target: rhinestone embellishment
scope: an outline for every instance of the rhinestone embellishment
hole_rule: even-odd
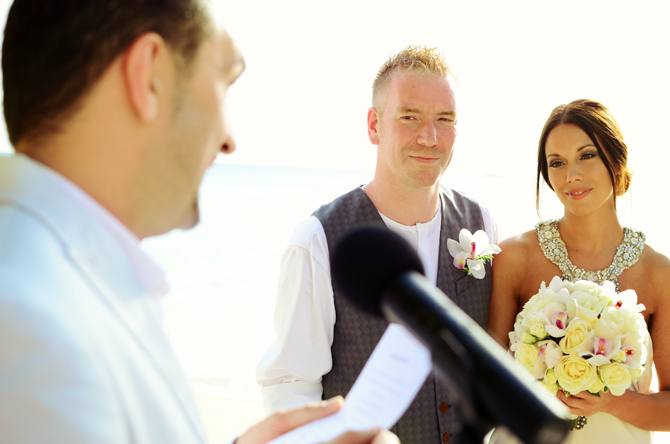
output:
[[[602,285],[605,280],[610,280],[616,285],[616,292],[620,292],[620,284],[618,278],[622,272],[636,263],[642,254],[646,237],[643,233],[628,227],[624,227],[624,239],[618,247],[611,265],[603,270],[595,271],[584,270],[575,266],[569,259],[566,245],[561,238],[558,226],[558,219],[539,222],[535,227],[542,251],[547,259],[559,267],[563,274],[562,279],[571,281],[586,280]]]

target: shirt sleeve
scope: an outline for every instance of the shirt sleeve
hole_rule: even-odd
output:
[[[482,215],[485,227],[485,231],[489,238],[489,242],[492,244],[499,245],[499,233],[496,221],[492,216],[488,208],[480,204],[480,208]]]
[[[327,243],[325,233],[318,219],[312,216],[297,227],[281,260],[275,315],[275,339],[259,363],[256,378],[261,387],[265,412],[270,414],[280,409],[298,407],[308,402],[320,400],[322,395],[321,377],[330,371],[332,366],[331,350],[335,313]]]

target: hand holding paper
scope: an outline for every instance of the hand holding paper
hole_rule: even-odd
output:
[[[375,429],[386,429],[394,425],[410,405],[432,368],[431,356],[428,350],[399,324],[390,324],[346,398],[344,406],[335,414],[305,425],[273,440],[270,444],[314,444],[327,442],[347,431],[361,431]]]

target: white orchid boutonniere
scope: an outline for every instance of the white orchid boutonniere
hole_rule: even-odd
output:
[[[453,263],[456,268],[466,270],[468,274],[478,279],[483,279],[485,275],[485,262],[493,260],[493,255],[499,253],[501,250],[496,244],[489,244],[488,236],[483,230],[479,230],[472,234],[468,229],[462,229],[459,234],[459,241],[448,239],[447,244],[449,252],[454,259]]]

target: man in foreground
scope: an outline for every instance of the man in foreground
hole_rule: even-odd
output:
[[[167,287],[162,273],[140,248],[139,240],[177,228],[190,228],[198,222],[198,189],[204,172],[219,152],[230,153],[236,148],[223,114],[226,90],[244,70],[243,59],[226,32],[216,28],[205,5],[198,0],[70,1],[16,0],[9,11],[2,51],[4,110],[9,138],[17,154],[0,160],[0,443],[205,443],[205,437],[189,387],[162,330],[159,305]],[[336,412],[342,400],[336,399],[310,407],[276,415],[254,426],[237,440],[238,444],[264,443],[300,425]],[[389,433],[349,433],[333,441],[339,443],[398,442]]]
[[[259,365],[257,380],[261,383],[266,412],[340,394],[346,394],[387,326],[387,322],[356,311],[330,281],[330,255],[344,234],[353,228],[373,224],[387,227],[407,239],[417,250],[423,262],[427,277],[482,326],[486,325],[491,288],[490,266],[483,279],[477,279],[454,266],[447,248],[447,238],[458,240],[461,229],[487,231],[490,243],[497,243],[497,232],[488,210],[462,193],[440,186],[440,179],[451,161],[456,134],[457,114],[454,77],[449,67],[435,50],[422,47],[408,47],[383,65],[374,81],[372,105],[368,112],[367,125],[370,142],[377,146],[377,161],[374,179],[363,187],[357,188],[322,207],[296,229],[282,260],[275,321],[277,338]],[[412,405],[393,430],[404,444],[448,441],[459,429],[459,419],[442,382],[431,374]]]

